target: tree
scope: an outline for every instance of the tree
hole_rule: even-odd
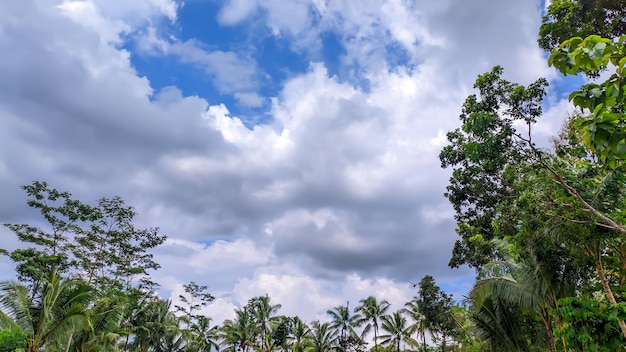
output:
[[[466,264],[477,269],[491,260],[495,259],[497,254],[491,245],[490,239],[501,238],[510,231],[511,222],[500,222],[501,227],[494,226],[499,218],[505,215],[518,190],[511,186],[518,170],[528,159],[528,153],[524,148],[520,148],[520,140],[513,123],[518,121],[530,126],[542,112],[541,105],[547,83],[544,79],[540,79],[526,87],[509,82],[501,78],[502,68],[496,65],[491,72],[478,76],[474,87],[479,89],[479,95],[471,95],[466,99],[460,117],[462,127],[446,134],[449,144],[443,148],[439,156],[443,167],[453,167],[453,172],[445,195],[454,207],[458,233],[461,239],[456,241],[450,263],[451,268]]]
[[[92,298],[92,290],[81,281],[75,280],[62,279],[59,274],[53,272],[43,288],[37,299],[31,298],[28,287],[13,281],[6,281],[0,282],[0,308],[7,316],[11,317],[28,337],[27,352],[36,352],[44,349],[50,351],[58,350],[70,345],[74,334],[89,329],[91,324],[87,308]]]
[[[418,342],[411,338],[411,326],[407,324],[406,318],[398,311],[390,315],[382,316],[382,329],[388,333],[380,336],[383,345],[395,346],[397,352],[401,352],[401,343],[406,342],[413,346],[418,346]]]
[[[414,296],[412,300],[408,302],[406,302],[404,307],[401,311],[407,315],[412,318],[413,322],[410,327],[411,331],[416,333],[418,338],[416,339],[417,342],[421,336],[423,350],[425,351],[427,347],[426,340],[426,323],[424,315],[420,312],[419,303],[420,299],[418,296]]]
[[[31,293],[40,292],[39,288],[46,283],[52,271],[56,271],[60,275],[81,277],[100,291],[106,291],[110,288],[128,291],[137,277],[142,276],[146,284],[152,284],[147,276],[147,270],[160,268],[148,251],[164,242],[166,237],[159,234],[156,228],[136,229],[132,222],[136,214],[132,207],[125,206],[123,200],[118,197],[101,199],[95,207],[74,199],[69,192],[61,192],[48,186],[46,182],[35,181],[30,185],[22,186],[28,197],[27,204],[33,208],[39,210],[48,225],[48,229],[25,224],[6,224],[28,248],[20,248],[10,252],[4,251],[15,263],[20,281],[28,283]]]
[[[322,323],[321,325],[319,321],[314,321],[312,324],[312,333],[310,334],[309,341],[308,345],[305,351],[308,352],[330,352],[333,348],[334,342],[336,338],[336,333],[331,327],[329,323]]]
[[[272,323],[277,322],[280,318],[274,315],[281,307],[281,304],[272,305],[269,295],[255,297],[249,300],[247,305],[243,308],[249,311],[257,327],[258,334],[257,338],[259,347],[265,352],[270,352]]]
[[[292,341],[292,352],[304,352],[308,346],[309,339],[311,334],[311,330],[299,317],[295,316],[296,317],[291,318],[292,322],[292,333],[291,337]]]
[[[419,282],[418,306],[420,311],[424,316],[425,326],[431,333],[435,337],[441,334],[442,347],[442,351],[445,352],[446,348],[446,338],[451,335],[456,327],[452,313],[452,298],[444,292],[437,286],[433,277],[429,275],[425,275]]]
[[[349,302],[347,302],[345,306],[337,306],[330,310],[327,310],[327,314],[331,317],[332,321],[330,327],[336,331],[339,348],[344,352],[348,351],[350,347],[355,346],[358,348],[362,343],[361,339],[355,330],[357,323],[362,317],[358,314],[353,314],[349,308]]]
[[[240,350],[243,352],[247,352],[250,348],[254,346],[255,340],[258,330],[250,310],[246,309],[235,310],[236,316],[235,320],[225,320],[222,326],[222,341],[221,346],[226,348],[226,351],[232,352],[236,352]]]
[[[538,43],[540,48],[547,51],[553,50],[566,40],[573,37],[585,37],[594,34],[610,38],[616,38],[626,34],[626,3],[622,0],[553,0],[548,7],[540,28]]]
[[[204,285],[200,285],[193,281],[189,282],[191,283],[183,285],[186,295],[179,295],[179,298],[183,305],[175,305],[176,312],[183,313],[183,319],[189,326],[195,320],[202,317],[194,314],[196,312],[206,306],[216,298],[206,291],[208,290],[208,286]]]
[[[356,307],[356,311],[361,313],[361,318],[355,322],[358,326],[364,323],[368,323],[364,329],[366,331],[373,327],[374,331],[374,338],[375,350],[377,349],[378,331],[380,319],[385,315],[390,306],[388,301],[384,300],[379,303],[374,296],[370,296],[360,301],[360,305]]]

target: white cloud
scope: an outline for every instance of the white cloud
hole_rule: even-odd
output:
[[[450,172],[440,169],[437,153],[445,141],[444,133],[457,127],[460,108],[477,74],[502,63],[509,78],[527,83],[550,72],[534,43],[539,11],[533,2],[472,1],[468,2],[387,1],[369,2],[286,2],[228,2],[220,13],[222,24],[236,26],[264,12],[263,23],[298,48],[317,45],[319,31],[338,32],[347,51],[339,74],[333,77],[312,53],[310,69],[281,82],[267,115],[271,123],[248,128],[217,96],[208,100],[183,94],[179,86],[154,89],[147,77],[137,77],[129,52],[119,47],[126,33],[143,33],[145,51],[170,55],[205,71],[220,89],[251,108],[265,106],[258,90],[260,66],[243,51],[209,47],[198,39],[182,40],[162,36],[159,20],[176,21],[181,2],[163,1],[123,2],[61,2],[54,8],[45,2],[0,1],[0,52],[0,75],[6,84],[0,85],[0,166],[0,188],[7,204],[22,204],[23,197],[17,186],[44,177],[55,187],[72,191],[79,198],[88,201],[119,194],[140,211],[139,226],[159,226],[171,239],[154,253],[164,268],[154,276],[164,286],[164,296],[176,297],[183,284],[192,280],[208,285],[218,299],[206,309],[219,323],[253,296],[268,293],[286,314],[301,314],[308,320],[325,317],[324,311],[349,299],[352,305],[372,294],[391,301],[398,308],[415,293],[406,283],[429,273],[451,286],[461,278],[471,277],[470,270],[448,270],[447,263],[455,236],[450,207],[442,195]],[[32,215],[20,207],[0,206],[2,221],[32,221]],[[559,103],[546,113],[548,122],[538,127],[547,134],[554,129],[567,104]],[[398,45],[409,53],[408,65],[391,65],[389,44]]]

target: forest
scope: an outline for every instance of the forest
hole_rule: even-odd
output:
[[[453,171],[445,194],[454,209],[458,238],[451,253],[450,268],[468,266],[476,270],[476,280],[464,301],[456,301],[428,274],[415,284],[415,296],[402,307],[392,307],[388,301],[372,296],[327,309],[326,320],[307,322],[296,316],[280,315],[281,304],[267,295],[255,297],[235,312],[235,318],[217,324],[199,312],[215,299],[206,283],[188,282],[177,304],[158,296],[150,273],[160,268],[150,251],[167,240],[158,228],[137,228],[134,223],[137,212],[118,197],[100,199],[96,204],[85,203],[41,180],[23,186],[28,206],[42,215],[43,227],[32,224],[4,224],[23,245],[15,250],[0,249],[15,264],[16,280],[0,281],[0,352],[19,351],[122,351],[145,352],[184,351],[267,352],[538,351],[626,351],[626,75],[626,2],[622,0],[553,0],[538,31],[538,46],[549,54],[548,65],[566,76],[582,75],[586,82],[568,95],[573,109],[549,148],[540,148],[533,138],[533,128],[540,119],[548,82],[542,78],[526,86],[503,79],[503,67],[497,66],[476,78],[475,91],[460,108],[459,127],[447,133],[447,142],[439,154],[442,167]]]

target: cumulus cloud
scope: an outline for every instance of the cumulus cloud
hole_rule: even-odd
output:
[[[549,74],[541,52],[534,47],[541,6],[533,2],[374,1],[361,4],[337,1],[228,1],[215,16],[223,26],[242,26],[258,20],[274,35],[289,39],[297,53],[307,46],[317,50],[323,31],[335,32],[346,52],[337,75],[330,75],[324,62],[312,53],[309,68],[280,82],[276,96],[266,99],[259,91],[261,66],[244,51],[210,47],[196,39],[182,40],[163,36],[159,20],[184,24],[179,14],[183,2],[147,0],[133,2],[61,1],[53,3],[11,0],[0,2],[0,51],[7,54],[0,58],[0,122],[0,190],[3,195],[0,216],[1,222],[38,222],[25,208],[18,186],[40,178],[87,201],[118,194],[139,210],[138,226],[158,226],[170,239],[154,253],[163,268],[154,276],[163,286],[163,296],[176,299],[184,284],[192,280],[209,286],[218,299],[205,309],[217,322],[232,317],[232,310],[255,296],[269,294],[286,314],[298,314],[308,321],[324,318],[325,309],[372,295],[391,301],[397,309],[415,293],[408,283],[429,273],[460,297],[472,272],[446,268],[455,235],[452,211],[443,195],[450,171],[441,170],[437,155],[445,140],[445,132],[456,128],[461,105],[477,75],[497,64],[503,65],[508,78],[526,83]],[[131,57],[152,51],[202,69],[215,85],[245,106],[263,108],[267,123],[247,127],[248,116],[238,115],[218,96],[208,99],[185,95],[179,86],[155,87],[150,76],[139,77]],[[548,136],[556,127],[567,104],[554,102],[540,130]],[[130,33],[141,33],[145,47],[126,46]]]

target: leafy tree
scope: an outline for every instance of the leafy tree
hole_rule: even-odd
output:
[[[390,307],[390,303],[385,300],[378,302],[374,296],[370,296],[360,301],[360,305],[356,307],[356,311],[361,313],[361,318],[355,322],[358,326],[364,323],[368,324],[364,327],[364,331],[368,331],[372,327],[374,331],[374,349],[377,349],[378,331],[380,319],[384,316]]]
[[[458,267],[464,264],[477,268],[496,258],[497,254],[491,244],[490,239],[503,237],[510,229],[494,227],[495,221],[505,213],[517,191],[511,184],[519,165],[529,158],[524,149],[519,148],[519,138],[513,124],[518,121],[530,125],[542,113],[541,104],[545,91],[546,81],[541,79],[525,87],[507,81],[501,78],[502,68],[497,66],[490,72],[479,76],[474,86],[479,89],[479,95],[470,95],[465,101],[460,119],[462,123],[462,127],[446,134],[449,144],[443,148],[439,156],[443,167],[453,167],[453,173],[445,195],[453,205],[457,222],[457,232],[462,239],[456,241],[450,263],[450,267]],[[500,222],[505,226],[511,222]]]
[[[15,326],[9,329],[4,329],[0,330],[0,352],[12,352],[22,350],[27,347],[28,341],[28,336],[19,326]]]
[[[183,305],[175,305],[175,310],[183,314],[184,321],[188,324],[192,324],[193,320],[203,317],[193,314],[196,312],[206,306],[216,298],[206,291],[208,290],[208,286],[204,285],[200,285],[193,281],[192,281],[188,284],[183,285],[186,295],[179,295],[179,298]]]
[[[625,339],[618,328],[616,321],[626,319],[626,302],[622,302],[618,305],[610,305],[593,300],[575,297],[570,297],[559,300],[559,307],[552,310],[551,313],[559,317],[561,323],[555,331],[555,336],[566,343],[565,348],[569,351],[617,351],[626,344]]]
[[[299,317],[296,316],[292,318],[292,333],[291,337],[292,341],[292,352],[304,352],[308,346],[309,339],[311,334],[311,330],[307,324],[302,321]]]
[[[446,338],[452,334],[456,326],[452,312],[452,301],[451,297],[441,290],[432,276],[426,275],[419,281],[418,307],[424,318],[425,327],[435,336],[440,335],[442,343],[442,351],[446,351]]]
[[[539,33],[538,44],[543,50],[550,51],[554,49],[567,39],[574,37],[585,37],[594,34],[610,38],[616,38],[626,34],[626,3],[622,0],[553,0],[548,7],[546,14],[543,18]]]
[[[70,193],[49,188],[46,182],[35,181],[31,184],[22,187],[29,198],[27,204],[40,212],[50,227],[49,231],[45,229],[25,224],[4,224],[15,233],[20,241],[31,247],[21,248],[9,252],[3,251],[15,262],[19,280],[29,284],[31,296],[40,291],[40,287],[45,286],[52,272],[63,273],[67,272],[73,264],[69,256],[72,238],[84,230],[79,226],[84,222],[93,220],[98,217],[96,209],[77,200],[72,199]]]
[[[198,316],[196,321],[191,324],[188,328],[188,339],[189,341],[186,347],[187,351],[200,352],[209,352],[214,348],[219,351],[219,328],[217,325],[211,326],[211,318],[204,316]]]
[[[5,252],[15,263],[20,281],[28,283],[32,295],[40,290],[53,271],[66,276],[71,275],[81,277],[102,291],[112,288],[119,290],[130,290],[133,280],[139,276],[143,276],[145,284],[152,285],[147,275],[147,270],[160,268],[148,250],[163,243],[166,237],[159,234],[157,229],[136,229],[132,223],[136,213],[132,207],[125,206],[122,198],[101,199],[95,207],[74,199],[69,192],[61,192],[48,186],[46,182],[35,181],[30,185],[22,186],[28,197],[27,205],[40,211],[49,228],[37,227],[26,224],[6,224],[27,247]]]
[[[246,352],[254,346],[256,336],[258,330],[250,310],[246,309],[236,310],[236,316],[235,320],[225,320],[222,326],[222,341],[221,346],[225,348],[226,351],[233,352],[241,351]]]
[[[244,309],[248,310],[256,325],[258,334],[256,337],[259,345],[264,352],[271,352],[270,344],[273,342],[271,338],[272,324],[278,321],[280,317],[274,315],[281,308],[280,304],[273,305],[269,296],[267,295],[251,298]]]

